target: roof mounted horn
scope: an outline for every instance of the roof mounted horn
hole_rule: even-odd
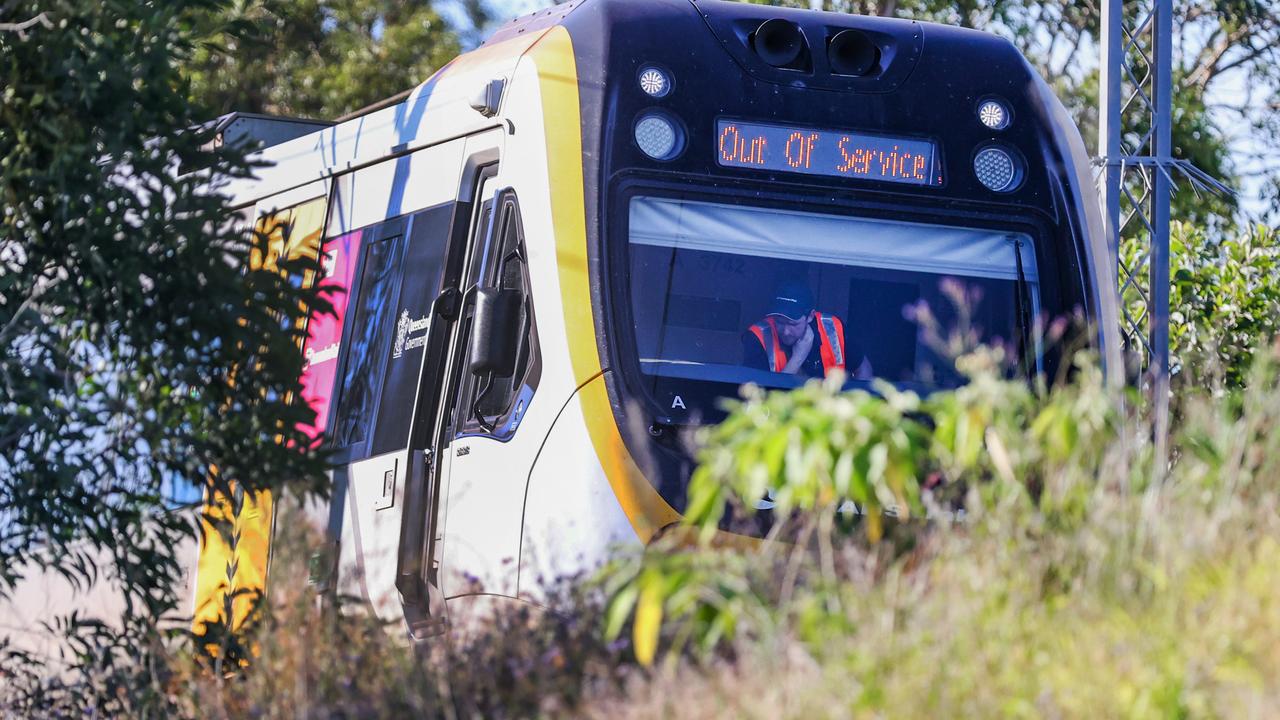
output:
[[[846,29],[838,32],[828,40],[828,61],[832,72],[840,75],[865,76],[876,70],[880,59],[880,49],[873,40],[860,30],[854,29]]]
[[[761,80],[790,86],[846,92],[882,93],[895,91],[904,83],[922,56],[925,28],[920,22],[889,18],[828,13],[724,0],[696,0],[691,2],[725,49],[749,75]]]
[[[762,22],[751,36],[751,45],[756,54],[769,65],[779,68],[799,70],[807,69],[808,46],[805,36],[799,25],[794,22],[778,18],[771,18]]]

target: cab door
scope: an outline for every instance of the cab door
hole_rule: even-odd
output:
[[[363,487],[364,496],[351,503],[351,544],[366,561],[355,575],[369,578],[367,584],[393,590],[374,603],[380,617],[402,616],[412,639],[423,640],[441,630],[446,611],[440,569],[449,512],[444,499],[449,478],[447,456],[442,450],[452,397],[450,377],[457,360],[456,343],[464,300],[466,269],[475,238],[486,236],[492,213],[492,203],[483,201],[492,191],[487,184],[495,174],[503,134],[487,133],[466,138],[449,210],[428,221],[415,215],[411,222],[404,281],[420,293],[408,313],[398,309],[376,426],[390,428],[385,447],[375,436],[374,456],[351,467],[351,489]],[[416,268],[440,268],[440,274],[410,280]],[[369,521],[379,526],[372,534],[354,526]],[[365,538],[376,537],[377,552],[371,552]],[[421,232],[423,256],[413,257]],[[389,594],[399,596],[395,607],[385,599]]]
[[[445,605],[440,574],[442,546],[445,539],[448,514],[442,487],[447,486],[449,471],[446,453],[440,451],[447,421],[451,367],[457,362],[455,348],[458,321],[463,300],[464,269],[474,237],[487,233],[493,204],[482,200],[497,166],[490,162],[497,157],[495,148],[472,151],[459,191],[460,198],[452,218],[450,241],[442,284],[431,305],[429,333],[425,339],[425,352],[416,392],[409,396],[414,402],[404,486],[401,496],[403,506],[395,563],[395,585],[401,601],[401,608],[412,639],[422,640],[438,632],[445,619]]]
[[[419,409],[437,404],[442,358],[448,341],[456,295],[457,260],[451,260],[455,224],[466,226],[471,204],[451,202],[383,223],[361,233],[362,258],[352,308],[348,310],[347,357],[338,384],[342,389],[331,429],[332,444],[344,465],[334,499],[341,526],[340,573],[344,592],[363,597],[381,618],[394,621],[404,615],[411,626],[443,611],[438,605],[432,613],[429,576],[409,571],[404,548],[420,544],[435,528],[432,507],[432,446],[420,428]],[[406,582],[405,575],[423,582]]]
[[[443,547],[441,587],[446,599],[467,596],[517,596],[524,495],[529,472],[553,417],[536,401],[541,365],[533,298],[530,290],[528,252],[517,194],[501,183],[501,174],[483,185],[486,196],[473,231],[471,247],[461,285],[462,298],[450,369],[446,404],[442,405],[440,444],[448,470],[447,496],[447,536]]]

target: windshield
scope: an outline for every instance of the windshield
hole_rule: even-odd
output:
[[[630,294],[639,367],[656,400],[677,412],[690,409],[689,397],[698,395],[694,381],[791,387],[840,367],[854,384],[876,378],[923,390],[958,385],[961,380],[935,339],[960,326],[980,341],[1020,351],[1039,306],[1037,263],[1030,236],[1021,233],[644,196],[629,201]]]

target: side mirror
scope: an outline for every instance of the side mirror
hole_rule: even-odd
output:
[[[515,368],[520,322],[521,292],[513,289],[479,288],[476,294],[476,303],[470,345],[470,370],[475,375],[491,374],[497,377],[511,377]]]

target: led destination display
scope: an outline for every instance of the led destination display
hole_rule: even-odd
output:
[[[921,185],[942,184],[941,174],[935,167],[936,146],[932,141],[804,127],[750,123],[721,119],[717,124],[717,160],[721,166],[750,168],[837,177],[845,177]]]

